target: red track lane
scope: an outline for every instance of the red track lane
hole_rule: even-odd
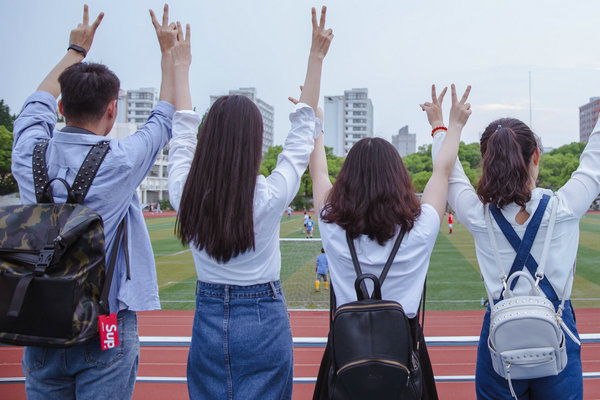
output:
[[[479,334],[483,314],[483,310],[454,312],[450,311],[428,311],[425,323],[425,335],[430,336],[475,336]],[[140,364],[138,376],[185,377],[188,348],[172,347],[154,347],[146,346],[141,349]],[[140,336],[190,336],[194,311],[155,311],[138,313]],[[473,375],[475,371],[476,346],[455,346],[437,347],[431,346],[429,350],[436,375]],[[328,316],[326,312],[314,311],[292,311],[290,314],[293,337],[326,337],[328,332]],[[133,398],[137,400],[168,399],[187,399],[187,387],[185,383],[142,383],[136,384]],[[316,377],[324,347],[299,347],[294,349],[295,377]],[[0,377],[22,376],[20,363],[23,348],[15,347],[0,347]],[[440,399],[475,399],[474,382],[441,382],[437,384]],[[578,328],[580,333],[600,333],[600,309],[577,309]],[[583,345],[582,358],[584,371],[600,371],[600,342]],[[24,384],[0,384],[0,399],[25,399]],[[585,399],[600,399],[600,379],[584,380]],[[294,386],[293,400],[311,399],[314,384],[300,383]]]

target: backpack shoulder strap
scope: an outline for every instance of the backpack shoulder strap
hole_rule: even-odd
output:
[[[508,275],[512,275],[516,271],[522,270],[528,257],[542,220],[551,196],[544,194],[530,221],[527,226],[522,240],[519,240],[517,235],[513,228],[500,211],[495,205],[490,204],[490,210],[500,228],[507,239],[516,250],[517,253],[512,265],[511,269]]]
[[[82,204],[88,192],[92,182],[97,173],[99,168],[110,148],[109,141],[101,141],[94,145],[89,151],[80,168],[72,185],[76,203]]]
[[[34,148],[32,160],[32,166],[35,194],[37,203],[44,203],[44,187],[49,180],[48,175],[46,161],[46,152],[49,142],[48,140],[44,140],[37,143]],[[48,187],[47,191],[49,198],[52,199],[52,189]]]
[[[378,279],[379,286],[381,286],[387,275],[399,248],[405,234],[405,230],[403,226],[398,235],[391,252],[381,273]],[[350,251],[351,256],[356,274],[357,275],[357,279],[361,277],[362,273],[356,252],[353,239],[350,236],[348,232],[346,232],[346,238]],[[369,298],[367,290],[365,284],[361,280],[360,286],[360,290],[362,294],[362,298]]]
[[[382,285],[394,260],[402,241],[405,234],[405,229],[406,228],[402,227],[398,235],[391,252],[379,278],[380,285]]]
[[[540,226],[542,220],[551,198],[549,195],[544,194],[527,227],[522,239],[517,248],[514,243],[510,243],[517,253],[510,270],[508,276],[525,268],[533,277],[539,275],[539,266],[535,259],[531,256],[530,251]],[[559,299],[557,293],[548,281],[544,280],[539,283],[539,287],[544,293],[547,298],[551,300],[555,300]],[[517,237],[511,225],[504,219],[511,233]],[[511,290],[515,288],[517,280],[513,280],[510,288]]]
[[[76,203],[82,204],[93,180],[101,164],[110,148],[108,141],[101,141],[93,146],[88,153],[76,176],[71,186]],[[36,144],[33,153],[32,164],[35,195],[38,203],[46,203],[53,202],[53,196],[51,187],[44,189],[49,180],[46,161],[46,153],[48,145],[48,140],[43,140]]]
[[[120,222],[115,239],[115,243],[107,267],[106,265],[105,281],[101,293],[99,303],[104,310],[105,314],[110,314],[110,307],[108,298],[112,282],[120,243],[123,243],[127,270],[127,279],[130,279],[129,273],[130,269],[127,236],[127,230],[126,215]]]
[[[362,275],[362,271],[360,267],[360,264],[358,260],[353,240],[350,236],[348,232],[346,232],[346,240],[349,247],[350,253],[355,271],[357,279]],[[360,290],[363,298],[369,298],[368,292],[365,284],[362,280],[360,283]],[[356,297],[361,298],[358,294],[358,292]]]

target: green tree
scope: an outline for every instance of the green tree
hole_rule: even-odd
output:
[[[404,164],[410,175],[416,192],[421,193],[424,189],[427,182],[430,178],[433,170],[433,164],[431,156],[431,145],[421,145],[416,153],[403,157]],[[482,171],[480,167],[481,157],[478,143],[465,144],[461,142],[459,147],[459,151],[458,155],[464,170],[472,185],[476,186]]]
[[[0,195],[14,192],[17,190],[17,186],[11,172],[11,157],[13,137],[12,133],[4,126],[0,124]]]
[[[307,168],[302,175],[298,191],[292,203],[293,209],[300,210],[305,207],[308,209],[312,207],[312,180],[311,180],[308,168]],[[276,166],[278,156],[284,148],[280,145],[270,147],[268,151],[263,157],[259,170],[259,174],[266,176],[270,175]],[[335,156],[332,152],[332,148],[325,147],[328,167],[328,172],[332,183],[335,182],[345,158]]]
[[[460,142],[458,156],[462,163],[467,162],[471,169],[476,169],[480,166],[481,160],[481,156],[479,143],[475,142],[474,143],[466,144],[464,142]]]
[[[556,189],[561,187],[567,182],[571,175],[579,167],[579,159],[585,147],[586,143],[574,142],[553,150],[547,154],[542,155],[541,159],[537,185],[541,187]]]
[[[13,125],[15,118],[16,120],[16,115],[12,115],[10,114],[10,110],[7,104],[5,104],[3,99],[0,99],[0,126],[4,126],[9,132],[13,132]]]
[[[412,178],[413,185],[417,193],[422,193],[427,183],[431,177],[432,173],[431,171],[422,171],[413,175]]]

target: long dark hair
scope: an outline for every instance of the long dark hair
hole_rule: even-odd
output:
[[[356,143],[351,149],[331,190],[320,216],[325,222],[339,224],[353,239],[364,233],[372,240],[376,239],[380,245],[392,238],[400,225],[408,231],[413,228],[415,220],[420,214],[420,203],[415,194],[411,179],[397,150],[386,140],[379,138],[365,138]]]
[[[232,258],[250,249],[255,249],[253,217],[253,203],[256,180],[261,159],[263,126],[262,117],[256,105],[245,96],[225,96],[218,99],[210,109],[199,131],[196,152],[183,191],[176,227],[176,234],[184,244],[192,243],[220,262],[227,262]]]
[[[477,192],[480,199],[484,204],[493,204],[501,208],[506,204],[515,203],[523,207],[531,199],[530,176],[529,167],[532,156],[538,146],[537,138],[531,129],[520,120],[512,118],[502,118],[490,123],[482,134],[480,141],[480,146],[482,157],[482,175],[479,182]]]

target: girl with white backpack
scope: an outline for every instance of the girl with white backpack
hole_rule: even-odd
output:
[[[583,387],[579,337],[577,333],[573,308],[569,299],[571,293],[579,236],[579,222],[600,191],[600,126],[596,126],[581,157],[579,166],[567,183],[554,194],[551,190],[536,187],[542,148],[531,129],[521,121],[511,118],[502,118],[489,124],[481,136],[482,175],[476,190],[471,184],[457,158],[448,186],[448,202],[474,238],[478,261],[491,304],[485,315],[478,350],[476,373],[477,399],[583,399]],[[446,135],[441,131],[434,136],[432,154],[435,160]]]

